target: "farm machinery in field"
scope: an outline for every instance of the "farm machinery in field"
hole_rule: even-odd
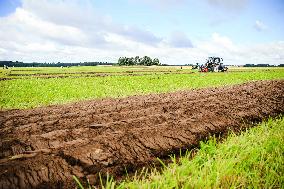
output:
[[[199,65],[199,63],[195,63],[197,64],[191,68],[194,69],[198,69],[200,73],[201,72],[224,72],[228,70],[228,68],[227,67],[223,65],[223,58],[217,57],[209,57],[204,65],[203,64]]]

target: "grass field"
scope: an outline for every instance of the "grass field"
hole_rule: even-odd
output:
[[[149,172],[145,171],[140,174],[136,174],[131,180],[126,180],[120,183],[117,183],[109,177],[107,184],[102,184],[102,188],[166,188],[283,188],[284,184],[284,117],[276,119],[272,119],[244,132],[239,135],[231,134],[227,139],[220,143],[216,142],[216,138],[212,138],[206,142],[201,142],[200,148],[193,158],[191,152],[179,159],[172,158],[173,163],[165,166],[162,171],[152,170]]]
[[[7,70],[1,70],[0,77],[0,86],[1,90],[0,95],[0,109],[12,109],[17,108],[22,109],[48,105],[53,104],[60,104],[88,99],[94,99],[110,97],[123,97],[127,96],[153,93],[170,92],[179,90],[221,86],[241,83],[253,80],[284,79],[284,69],[280,68],[255,68],[251,69],[245,68],[232,68],[228,73],[200,73],[193,71],[188,67],[181,69],[178,67],[99,67],[82,67],[60,68],[14,68]],[[104,77],[96,76],[97,73],[108,73]],[[48,76],[52,76],[52,78],[45,78]],[[128,75],[130,74],[138,74],[136,75]]]
[[[184,73],[188,72],[192,72],[191,71],[190,67],[182,67],[186,69],[180,69],[180,67],[172,66],[150,66],[152,67],[146,66],[127,66],[123,67],[115,66],[79,66],[75,66],[73,67],[68,67],[70,68],[65,67],[61,68],[57,67],[29,67],[27,68],[23,67],[19,67],[8,69],[9,70],[5,69],[0,70],[0,78],[29,78],[34,75],[54,75],[61,76],[59,75],[76,76],[83,76],[84,74],[93,73],[91,74],[98,73],[107,73],[111,75],[115,75],[121,73],[128,74],[126,73],[140,72],[147,73],[151,72],[172,71],[184,72]]]
[[[173,92],[173,91],[230,85],[259,80],[284,79],[284,68],[231,68],[225,73],[200,73],[187,67],[143,67],[99,67],[47,68],[15,68],[0,71],[0,109],[23,109],[56,104],[62,104],[81,100],[90,99],[113,98],[154,93]],[[173,163],[163,167],[162,171],[152,170],[145,171],[121,182],[115,181],[109,178],[106,183],[101,186],[107,188],[283,188],[284,182],[284,120],[283,116],[276,119],[271,119],[238,135],[232,134],[221,142],[213,138],[206,142],[201,142],[200,147],[197,151],[189,152],[184,156],[178,159],[172,157]]]

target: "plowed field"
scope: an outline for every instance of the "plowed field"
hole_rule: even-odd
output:
[[[198,145],[199,141],[204,139],[210,135],[218,133],[224,133],[230,129],[237,130],[247,126],[252,122],[258,122],[270,116],[275,116],[284,112],[284,80],[276,81],[261,81],[221,88],[215,88],[142,96],[136,96],[120,99],[112,99],[87,101],[64,105],[52,106],[27,110],[12,110],[0,112],[0,144],[1,148],[0,157],[0,188],[67,188],[74,187],[75,183],[72,179],[72,175],[79,177],[96,178],[99,172],[105,173],[109,172],[113,175],[118,176],[126,169],[131,171],[156,161],[156,157],[164,157],[170,154]]]

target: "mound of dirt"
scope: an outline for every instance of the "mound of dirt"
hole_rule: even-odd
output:
[[[52,106],[26,110],[12,110],[0,112],[0,188],[74,188],[75,183],[72,179],[72,175],[82,178],[97,178],[99,172],[104,173],[108,172],[115,176],[121,175],[125,170],[132,171],[140,167],[148,165],[156,161],[156,157],[165,157],[182,149],[192,148],[211,134],[225,133],[231,129],[237,130],[247,126],[251,123],[260,121],[270,116],[275,116],[284,112],[284,80],[276,81],[261,81],[221,88],[215,88],[142,96],[136,96],[120,99],[111,99],[87,101],[64,105]]]

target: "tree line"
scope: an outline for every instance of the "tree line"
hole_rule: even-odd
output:
[[[140,65],[149,66],[156,65],[158,65],[156,66],[161,65],[161,64],[158,58],[155,58],[153,59],[147,56],[141,57],[138,56],[134,57],[120,57],[118,60],[118,65],[121,66],[127,66]]]
[[[275,65],[265,64],[245,64],[244,67],[277,67]],[[282,67],[283,67],[283,65],[281,66],[281,65],[280,63],[279,67]]]
[[[16,61],[0,61],[0,66],[3,67],[3,66],[10,67],[63,67],[80,66],[89,66],[106,65],[114,65],[114,63],[102,62],[92,62],[74,63],[64,63],[60,62],[54,63],[41,63],[35,62],[31,63],[27,63]]]

